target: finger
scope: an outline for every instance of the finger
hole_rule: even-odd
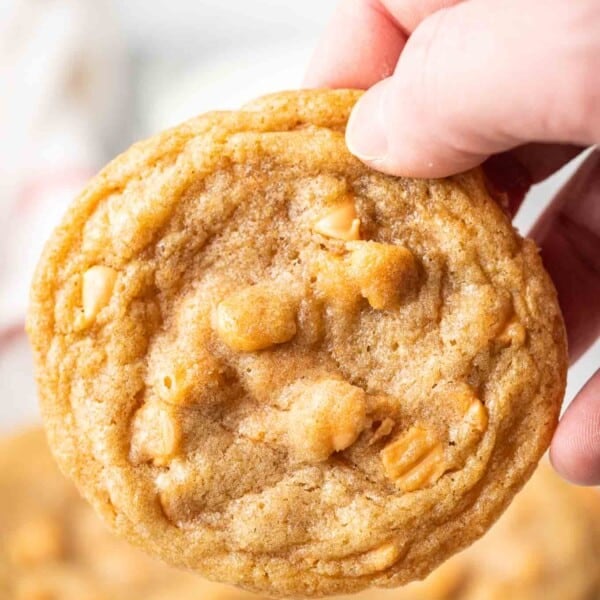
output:
[[[304,82],[307,87],[340,87],[366,89],[379,80],[390,75],[393,71],[407,37],[384,9],[378,3],[361,0],[342,0],[333,17],[310,62]]]
[[[565,478],[574,483],[582,485],[595,485],[600,484],[600,369],[587,383],[567,409],[560,422],[551,445],[550,457],[554,468]]]
[[[600,336],[600,149],[590,155],[540,218],[530,233],[541,248],[542,259],[556,287],[567,330],[570,356],[572,363]]]
[[[307,87],[344,87],[366,89],[392,73],[409,34],[426,16],[445,6],[455,4],[458,0],[341,0],[310,62],[304,82]]]
[[[525,11],[522,0],[506,0],[501,3],[484,0],[473,0],[434,13],[419,25],[405,45],[394,74],[373,86],[359,101],[350,118],[346,136],[350,150],[373,167],[392,174],[420,176],[443,176],[472,167],[491,155],[516,147],[530,140],[588,145],[600,140],[600,71],[597,67],[597,57],[600,53],[600,38],[597,34],[600,17],[600,4],[595,0],[581,0],[575,3],[553,0],[549,9],[548,0],[529,0]]]

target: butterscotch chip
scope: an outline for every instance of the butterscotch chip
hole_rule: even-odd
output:
[[[117,275],[116,271],[112,268],[100,265],[96,265],[88,269],[83,273],[82,280],[82,298],[83,314],[85,322],[90,322],[109,301]]]
[[[360,299],[360,290],[355,280],[350,276],[347,262],[343,256],[329,252],[320,252],[309,265],[314,283],[314,293],[320,299],[333,306],[339,307],[341,311],[352,313],[352,308]]]
[[[131,459],[135,464],[150,460],[156,465],[165,466],[177,453],[181,438],[180,428],[169,408],[159,403],[146,403],[134,415],[131,434]]]
[[[347,241],[360,239],[360,220],[357,215],[354,202],[350,199],[339,206],[320,219],[314,224],[313,229],[318,233],[331,238]]]
[[[369,442],[369,446],[388,436],[392,431],[395,424],[393,420],[387,417],[379,423],[372,436]]]
[[[368,241],[356,241],[345,244],[346,254],[340,255],[326,252],[316,256],[310,267],[314,277],[316,291],[330,303],[341,306],[347,312],[361,297],[365,298],[374,309],[390,309],[397,308],[403,298],[415,291],[418,284],[418,276],[417,265],[411,252],[402,246]]]
[[[366,425],[366,394],[360,387],[354,386],[344,381],[332,380],[322,380],[308,383],[301,382],[290,392],[294,397],[287,425],[294,454],[301,460],[309,462],[320,462],[330,457],[332,453],[342,451],[354,443]]]
[[[521,239],[488,194],[480,170],[441,180],[395,178],[375,172],[349,154],[344,143],[344,127],[358,91],[305,91],[273,95],[237,112],[207,114],[134,147],[102,170],[75,202],[42,257],[33,286],[28,327],[35,353],[42,409],[54,451],[63,468],[121,534],[173,564],[273,595],[316,596],[376,586],[391,587],[420,577],[487,530],[531,473],[553,434],[564,389],[566,362],[564,330],[556,296],[532,241]],[[118,275],[108,300],[88,328],[73,326],[81,309],[80,276],[92,265],[110,265]],[[498,339],[512,318],[526,329],[525,343],[502,344]],[[391,422],[392,430],[370,443],[379,425]],[[169,417],[142,418],[160,406]]]
[[[355,242],[347,245],[351,252],[349,259],[349,275],[358,283],[361,293],[374,309],[392,309],[397,307],[402,297],[412,290],[416,284],[417,274],[417,267],[412,253],[407,249],[399,245],[385,244],[370,241],[368,242]]]
[[[429,431],[420,427],[413,427],[383,449],[381,453],[381,457],[386,475],[395,482],[398,487],[405,492],[409,492],[433,485],[441,476],[446,468],[444,460],[442,443]]]
[[[233,350],[244,352],[250,352],[267,348],[290,340],[296,335],[296,306],[293,300],[280,295],[280,290],[266,286],[256,285],[241,290],[225,298],[217,307],[216,324],[216,330],[219,337]]]
[[[481,433],[482,433],[487,429],[488,419],[487,412],[484,406],[478,399],[474,399],[470,405],[465,415],[465,419],[464,423],[469,429],[473,429]]]
[[[460,417],[454,426],[455,434],[451,435],[452,440],[459,443],[467,443],[467,439],[475,435],[478,440],[488,427],[488,413],[486,408],[470,385],[462,384],[455,386],[450,386],[444,391],[448,404],[454,406]]]
[[[156,385],[158,397],[166,403],[179,404],[184,403],[186,399],[186,393],[192,384],[183,366],[179,365],[172,365],[169,369],[159,372]]]

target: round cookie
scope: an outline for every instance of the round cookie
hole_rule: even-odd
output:
[[[35,354],[42,409],[52,450],[62,468],[116,531],[172,564],[194,569],[209,577],[271,594],[312,596],[353,591],[372,585],[390,587],[424,576],[450,555],[477,539],[496,519],[531,474],[552,436],[564,390],[567,361],[564,332],[556,295],[532,241],[521,239],[488,194],[479,170],[439,181],[393,178],[371,170],[347,153],[342,132],[358,91],[309,91],[286,93],[259,100],[243,111],[206,114],[131,148],[106,167],[77,199],[46,247],[33,283],[28,328]]]

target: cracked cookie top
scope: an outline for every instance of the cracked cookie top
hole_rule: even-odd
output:
[[[392,586],[424,576],[444,559],[483,534],[532,472],[552,436],[564,390],[567,361],[563,325],[555,294],[532,241],[522,239],[489,196],[479,170],[437,181],[394,178],[373,171],[347,153],[343,129],[358,91],[294,91],[260,99],[237,112],[208,113],[135,146],[109,164],[82,192],[45,248],[33,284],[28,329],[34,350],[43,413],[55,457],[105,519],[126,538],[174,564],[194,569],[207,576],[271,594],[312,596],[358,590],[369,585]]]

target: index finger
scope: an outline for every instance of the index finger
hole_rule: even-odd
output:
[[[365,89],[392,74],[402,50],[410,34],[424,18],[438,10],[458,3],[463,0],[341,0],[314,53],[308,68],[304,83],[308,87],[343,87]]]

